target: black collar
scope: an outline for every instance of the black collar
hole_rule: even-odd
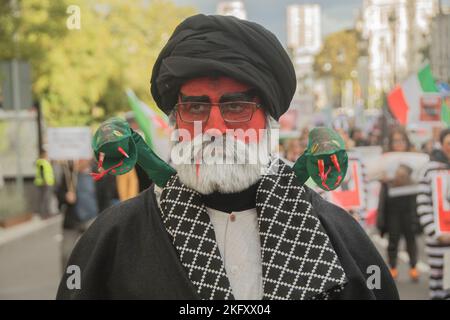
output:
[[[225,212],[229,213],[242,211],[254,208],[256,207],[256,195],[259,184],[258,182],[246,189],[240,192],[234,193],[223,193],[215,192],[211,194],[201,196],[202,200],[206,207]]]

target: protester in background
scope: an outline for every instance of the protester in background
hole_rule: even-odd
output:
[[[350,137],[355,143],[355,147],[366,146],[370,145],[364,136],[364,134],[362,130],[358,128],[355,128],[351,130]]]
[[[126,174],[116,176],[117,186],[118,193],[120,201],[124,201],[132,198],[138,195],[139,191],[139,183],[137,174],[134,168]]]
[[[96,191],[98,207],[98,211],[101,212],[113,205],[114,205],[120,202],[117,188],[116,177],[108,174],[104,178],[99,180],[95,183],[96,187]]]
[[[438,170],[450,170],[450,129],[444,129],[440,135],[440,139],[441,149],[433,152],[431,160],[424,169],[420,185],[420,192],[417,197],[417,212],[426,237],[426,250],[428,257],[428,262],[430,266],[430,278],[429,283],[431,299],[445,299],[450,300],[450,289],[444,287],[443,279],[445,267],[448,268],[446,272],[450,272],[450,266],[444,266],[444,255],[450,255],[450,233],[440,235],[436,233],[437,228],[434,216],[434,203],[432,195],[431,176]]]
[[[368,141],[368,145],[371,146],[379,146],[382,144],[381,141],[381,134],[379,130],[377,129],[375,129],[369,133]]]
[[[447,161],[447,157],[443,151],[441,139],[442,130],[441,132],[438,127],[433,127],[432,132],[432,139],[431,137],[432,144],[431,148],[432,150],[430,153],[430,157],[432,160],[436,160],[436,161],[445,163]],[[436,137],[437,134],[437,139]]]
[[[138,180],[139,187],[138,192],[139,190],[139,193],[145,190],[150,187],[153,183],[153,182],[148,176],[142,168],[137,164],[135,167],[136,172]]]
[[[413,147],[408,136],[408,135],[404,129],[400,127],[397,127],[392,130],[389,136],[387,151],[390,152],[406,152],[413,151]]]
[[[77,160],[74,164],[72,169],[70,165],[64,167],[64,173],[61,184],[58,189],[57,195],[64,214],[63,229],[62,256],[62,267],[65,268],[69,257],[79,238],[94,220],[98,213],[98,206],[94,181],[90,175],[92,163],[92,160]]]
[[[431,155],[434,149],[434,143],[432,139],[431,139],[429,140],[428,140],[422,144],[421,149],[422,152],[427,154],[430,155]]]
[[[386,183],[382,183],[379,202],[377,220],[377,226],[382,237],[387,233],[389,237],[388,252],[388,262],[391,269],[391,273],[394,279],[398,277],[397,265],[398,247],[401,236],[405,237],[407,251],[409,258],[410,269],[409,276],[414,281],[418,281],[419,274],[416,268],[417,260],[417,248],[415,236],[419,231],[416,210],[416,193],[412,190],[413,182],[411,178],[412,170],[409,166],[401,164],[397,169],[393,180]]]
[[[0,189],[4,187],[5,183],[4,180],[3,173],[1,165],[0,166]]]
[[[301,149],[304,150],[306,149],[308,145],[309,133],[309,129],[310,128],[306,127],[302,129],[301,132],[300,139],[299,137]]]
[[[346,150],[349,150],[354,148],[355,146],[355,142],[351,139],[349,135],[344,129],[338,128],[336,129],[335,129],[342,138],[344,141]]]
[[[135,196],[139,193],[145,190],[151,186],[153,182],[139,165],[140,164],[136,164],[134,169],[135,173],[130,173],[130,175],[123,179],[119,179],[120,175],[116,181],[116,185],[119,184],[120,191],[119,192],[121,202]],[[134,113],[128,113],[125,117],[128,123],[132,129],[142,135],[139,125],[135,118]],[[138,177],[137,178],[138,184],[137,192],[135,188],[135,183],[134,176]],[[131,186],[131,191],[126,189]]]
[[[36,173],[34,183],[38,190],[38,202],[39,200],[38,212],[41,218],[47,218],[52,215],[51,204],[53,193],[53,188],[55,183],[55,179],[53,170],[52,166],[48,160],[47,155],[45,151],[41,151],[40,154],[39,159],[36,160]]]
[[[300,157],[304,150],[302,148],[300,140],[297,138],[292,138],[287,141],[286,146],[286,160],[291,161],[289,162],[295,163],[299,157]]]
[[[285,146],[284,143],[279,142],[278,149],[278,150],[280,157],[285,158],[286,154]]]
[[[415,235],[419,230],[417,223],[414,200],[417,194],[417,189],[408,186],[412,185],[410,169],[403,165],[398,168],[393,179],[383,178],[380,194],[377,223],[381,234],[388,233],[388,254],[391,273],[394,279],[398,277],[397,263],[398,246],[401,236],[405,236],[407,250],[410,258],[410,268],[409,272],[410,278],[414,281],[418,280],[419,274],[416,268],[417,258],[417,248]],[[388,152],[409,152],[412,148],[409,138],[405,130],[401,128],[394,128],[389,135],[388,146]]]

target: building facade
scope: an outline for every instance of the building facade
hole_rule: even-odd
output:
[[[362,17],[363,25],[363,37],[368,41],[369,73],[369,91],[373,93],[368,102],[370,106],[384,92],[388,92],[398,83],[402,81],[412,73],[417,71],[426,58],[424,53],[430,42],[431,19],[438,13],[438,0],[364,0]]]
[[[449,10],[444,10],[433,19],[431,29],[431,36],[430,57],[432,72],[436,79],[440,81],[450,83],[450,14]]]
[[[287,47],[295,68],[298,80],[298,88],[301,93],[308,93],[312,88],[312,83],[314,56],[320,52],[322,44],[321,17],[321,9],[319,5],[315,4],[307,5],[289,5],[287,8]]]
[[[217,14],[222,15],[231,15],[241,19],[247,19],[247,15],[244,2],[242,1],[220,1],[217,6]]]

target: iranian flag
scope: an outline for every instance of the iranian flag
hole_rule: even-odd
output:
[[[396,119],[403,125],[422,122],[433,121],[442,121],[450,125],[450,114],[448,108],[443,101],[441,97],[429,64],[415,74],[411,76],[401,84],[396,87],[387,97],[389,108]]]
[[[156,129],[168,129],[168,121],[167,117],[149,106],[139,99],[131,89],[128,89],[126,92],[130,106],[134,113],[135,119],[144,135],[145,141],[151,148],[155,150],[154,142],[154,138],[156,138]]]

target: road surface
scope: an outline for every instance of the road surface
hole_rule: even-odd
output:
[[[61,217],[59,216],[49,220],[33,222],[35,226],[27,229],[22,226],[6,231],[0,231],[0,299],[54,299],[61,274],[60,261]],[[399,267],[399,278],[397,282],[401,299],[428,299],[428,276],[423,244],[423,240],[419,238],[419,267],[422,271],[422,277],[418,283],[411,282],[408,277],[408,271],[407,256],[405,252],[400,252]],[[381,254],[385,257],[386,248],[386,240],[379,238],[375,233],[370,236]],[[8,241],[1,241],[2,237],[10,237]]]

